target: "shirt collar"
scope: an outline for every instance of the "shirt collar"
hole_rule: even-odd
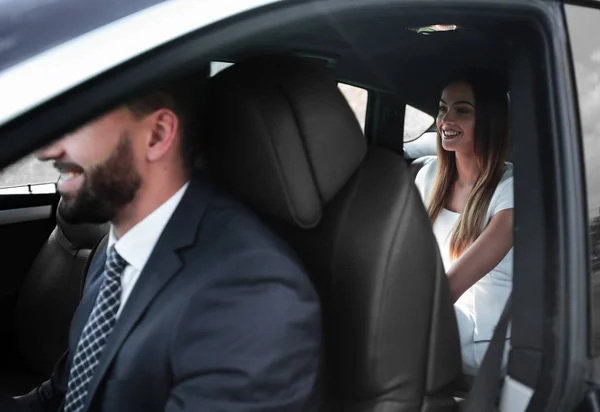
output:
[[[128,264],[132,266],[139,271],[142,271],[154,248],[162,232],[181,200],[189,184],[188,180],[179,190],[160,206],[124,234],[120,239],[117,239],[114,233],[114,228],[111,223],[109,234],[108,249],[114,244],[116,250],[122,258],[126,260]]]

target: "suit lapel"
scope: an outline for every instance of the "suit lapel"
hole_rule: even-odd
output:
[[[88,390],[88,394],[84,410],[88,410],[90,404],[111,362],[124,340],[143,314],[148,306],[160,291],[183,265],[176,251],[192,244],[196,236],[197,229],[203,216],[212,192],[211,186],[197,173],[193,177],[187,190],[160,237],[123,309],[112,333],[103,351]]]

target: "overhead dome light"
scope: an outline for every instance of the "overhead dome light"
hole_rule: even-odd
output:
[[[437,24],[433,25],[421,27],[406,28],[419,34],[423,34],[425,35],[438,32],[443,32],[454,31],[460,28],[456,25],[441,24]]]

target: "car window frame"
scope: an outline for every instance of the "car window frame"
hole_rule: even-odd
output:
[[[600,25],[600,1],[584,0],[586,1],[570,1],[565,4],[565,19],[568,30],[568,42],[571,54],[573,57],[572,68],[575,87],[574,94],[576,98],[581,126],[580,130],[581,150],[582,161],[586,200],[585,205],[586,212],[587,244],[586,250],[588,259],[587,280],[589,307],[588,319],[586,324],[588,331],[588,352],[592,362],[590,381],[594,387],[587,399],[588,403],[598,401],[600,397],[600,329],[600,297],[597,292],[600,283],[600,271],[597,267],[600,256],[597,252],[600,243],[595,242],[594,233],[598,231],[597,225],[600,221],[600,203],[591,209],[591,192],[594,191],[596,199],[600,190],[593,183],[600,183],[599,179],[594,176],[595,180],[592,182],[591,169],[599,170],[595,162],[590,163],[591,147],[592,139],[596,138],[600,145],[600,129],[590,132],[585,130],[586,123],[595,118],[591,113],[585,114],[582,105],[583,97],[580,93],[582,86],[579,82],[584,81],[580,77],[576,66],[579,62],[581,49],[574,36],[575,27],[579,30],[578,22],[574,20],[575,8],[579,9],[577,13],[581,12],[590,17],[592,12],[598,17],[597,21]],[[590,41],[595,41],[596,53],[592,54],[600,56],[600,42],[592,36]],[[591,73],[600,76],[600,62],[597,63],[598,71]],[[595,149],[594,153],[600,155],[600,151]],[[586,39],[590,33],[586,32]],[[580,37],[577,41],[582,41]],[[597,121],[596,126],[600,125]]]
[[[552,304],[556,303],[555,312],[548,315],[557,350],[552,353],[555,368],[540,380],[538,402],[545,402],[557,410],[564,410],[573,399],[567,395],[578,389],[583,378],[576,367],[581,361],[577,339],[581,339],[581,331],[576,328],[582,296],[576,284],[581,264],[577,249],[580,241],[566,247],[566,241],[576,239],[580,223],[577,209],[579,182],[572,180],[577,176],[578,164],[574,153],[579,153],[577,144],[564,136],[572,136],[576,127],[572,119],[570,74],[557,70],[569,59],[562,43],[552,41],[548,33],[555,29],[562,33],[561,12],[557,5],[541,8],[538,3],[524,4],[510,3],[514,10],[536,13],[546,36],[542,42],[549,77],[538,81],[547,81],[556,98],[548,102],[551,113],[561,114],[546,126],[550,131],[544,142],[550,151],[554,168],[547,168],[548,176],[536,176],[543,184],[540,194],[551,200],[551,204],[535,203],[534,206],[542,206],[542,219],[556,217],[558,222],[548,230],[552,239],[534,238],[546,250],[547,242],[554,241],[561,252],[556,256],[546,255],[540,265],[557,262],[557,284],[543,296]],[[223,33],[228,26],[222,25],[217,29],[203,33],[202,43],[194,35],[173,44],[159,55],[151,54],[140,56],[128,64],[117,67],[110,73],[111,77],[99,76],[19,117],[17,122],[2,125],[0,130],[1,142],[7,148],[2,159],[14,158],[66,131],[121,100],[129,93],[156,82],[169,71],[180,69],[185,64],[190,68],[203,59],[209,62],[209,57],[229,42],[242,39],[253,30],[248,24],[241,24],[227,33]],[[365,8],[389,6],[390,0],[373,0],[367,4],[328,2],[330,12],[347,7]],[[278,16],[278,25],[283,23],[282,15],[297,18],[303,4],[291,2]],[[56,113],[70,113],[69,122],[56,123]],[[519,152],[521,173],[526,172],[527,159],[523,157],[524,150]],[[484,6],[506,7],[507,2],[491,1]],[[395,2],[403,7],[419,7],[417,2]],[[37,119],[38,134],[32,134],[34,126],[26,121]],[[558,195],[576,193],[565,203]],[[472,7],[476,2],[462,3],[458,1],[452,4]],[[550,316],[557,316],[557,324]],[[520,186],[522,192],[528,188]],[[566,286],[561,292],[559,286]]]
[[[220,2],[208,8],[204,2],[188,2],[166,1],[148,7],[73,38],[3,70],[0,74],[0,90],[13,98],[0,100],[0,125],[5,124],[40,104],[60,95],[65,92],[142,54],[155,49],[177,39],[215,23],[282,0],[246,0],[242,2]],[[64,65],[64,61],[77,61],[78,64]],[[103,47],[107,44],[118,45],[120,47]],[[85,51],[96,50],[93,56]],[[80,55],[87,55],[88,59],[81,59]]]

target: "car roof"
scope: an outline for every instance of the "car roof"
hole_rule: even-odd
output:
[[[130,59],[208,25],[253,9],[273,3],[280,0],[233,0],[214,2],[175,0],[86,0],[85,5],[79,0],[5,0],[0,3],[0,86],[4,96],[12,96],[0,102],[0,126],[33,108]]]
[[[507,37],[514,28],[509,25],[506,14],[487,15],[485,19],[465,13],[443,11],[415,7],[411,10],[387,7],[383,5],[341,13],[325,8],[324,3],[320,3],[321,13],[300,24],[290,24],[277,28],[277,35],[270,33],[251,36],[226,50],[219,56],[219,60],[234,62],[243,60],[249,57],[290,53],[315,60],[326,66],[338,81],[399,97],[401,102],[410,104],[431,114],[437,111],[439,92],[451,74],[466,68],[479,67],[497,70],[501,75],[506,75],[507,69],[506,45]],[[422,34],[415,31],[436,23],[456,25],[457,30]]]
[[[113,0],[86,0],[84,7],[79,0],[3,0],[0,4],[0,72],[14,65],[49,49],[114,21],[152,6],[166,0],[130,0],[126,2],[117,2]]]

